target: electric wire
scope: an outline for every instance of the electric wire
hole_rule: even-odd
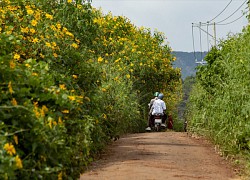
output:
[[[205,23],[199,22],[199,24],[197,23],[192,23],[192,34],[193,48],[195,61],[198,63],[197,60],[195,48],[194,33],[194,27],[198,27],[199,29],[199,35],[201,56],[201,60],[203,63],[202,50],[202,38],[201,31],[207,34],[207,40],[208,52],[210,51],[210,47],[211,43],[210,44],[209,37],[210,37],[215,41],[215,45],[216,47],[216,42],[219,42],[220,44],[220,41],[216,40],[216,32],[213,33],[215,33],[214,36],[209,33],[209,26],[214,25],[214,29],[215,27],[215,25],[228,25],[233,23],[239,20],[240,19],[249,12],[249,10],[242,13],[242,15],[235,19],[229,22],[222,23],[227,20],[231,17],[237,12],[241,9],[244,4],[250,0],[245,0],[233,13],[226,18],[220,21],[211,23],[213,21],[221,15],[228,7],[232,2],[232,0],[230,0],[230,1],[222,11],[216,16],[212,19],[208,21]],[[207,26],[207,29],[205,30],[201,27],[203,26]],[[215,32],[215,29],[214,30]]]
[[[194,26],[192,27],[197,27],[202,31],[211,37],[215,40],[216,40],[216,42],[221,42],[215,39],[215,37],[205,30],[198,26]]]
[[[232,2],[234,0],[230,0],[230,1],[226,6],[219,14],[209,21],[207,22],[210,22],[214,20],[222,14],[228,7]]]
[[[230,18],[232,16],[237,12],[241,9],[240,8],[249,0],[245,0],[241,5],[241,6],[234,11],[231,15],[224,19],[216,23],[217,24],[219,24]]]
[[[241,15],[241,16],[234,20],[230,22],[221,24],[215,24],[218,25],[228,25],[233,23],[242,18],[245,14],[249,12],[249,11],[245,12]]]
[[[215,22],[216,25],[225,25],[230,24],[236,21],[245,15],[244,14],[243,12],[243,15],[242,15],[236,19],[230,22],[221,24],[223,22],[231,17],[237,12],[241,9],[241,7],[249,0],[245,0],[233,13],[226,18],[218,22]],[[214,23],[210,23],[213,19],[215,19],[214,17],[212,20],[208,21],[206,22],[208,23],[201,22],[203,23],[196,24],[198,23],[193,23],[198,26],[200,25],[203,26],[214,25]],[[224,8],[225,9],[227,8],[229,4]],[[219,15],[215,16],[218,17],[218,16]]]

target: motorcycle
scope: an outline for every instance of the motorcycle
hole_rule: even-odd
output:
[[[162,122],[163,115],[161,114],[155,114],[153,118],[154,120],[154,131],[158,132],[163,130],[166,129],[166,125]]]

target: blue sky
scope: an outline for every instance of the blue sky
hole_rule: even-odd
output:
[[[218,15],[220,15],[211,22],[217,23],[221,21],[220,25],[216,25],[216,39],[219,40],[227,37],[228,33],[237,33],[241,32],[242,28],[248,24],[247,17],[242,16],[242,12],[247,10],[247,6],[244,0],[92,0],[92,5],[97,8],[101,8],[105,14],[110,11],[114,16],[120,15],[125,16],[130,19],[133,24],[139,27],[142,26],[149,28],[153,31],[155,29],[164,33],[167,38],[167,42],[174,51],[184,51],[188,52],[199,51],[206,51],[214,44],[214,40],[210,35],[214,35],[213,26],[203,26],[203,31],[201,31],[196,27],[193,28],[193,32],[194,36],[192,36],[192,24],[201,22],[205,23]],[[242,17],[233,23],[229,23],[240,17],[241,15]],[[204,31],[209,32],[209,36]],[[228,23],[228,25],[222,25]],[[192,46],[194,41],[194,47]]]

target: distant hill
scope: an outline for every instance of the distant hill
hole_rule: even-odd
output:
[[[176,60],[173,64],[173,67],[176,67],[181,68],[182,77],[183,81],[187,76],[195,76],[196,72],[196,68],[198,64],[196,63],[195,58],[196,56],[197,60],[197,61],[201,61],[205,56],[208,53],[206,52],[195,52],[195,57],[193,52],[185,52],[179,51],[175,51],[171,53],[176,56]]]

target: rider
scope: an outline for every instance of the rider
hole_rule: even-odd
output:
[[[154,94],[154,98],[152,99],[151,100],[149,104],[148,103],[149,109],[151,111],[149,111],[151,115],[152,111],[151,109],[153,104],[156,99],[158,99],[159,92],[155,92]]]
[[[154,103],[152,107],[153,111],[152,110],[152,115],[158,114],[162,114],[162,125],[165,126],[166,118],[167,120],[166,109],[166,105],[164,101],[162,100],[164,96],[161,92],[158,96],[158,99],[154,101]]]
[[[154,94],[154,98],[152,99],[151,100],[149,104],[148,103],[149,108],[148,121],[148,128],[147,126],[146,130],[151,130],[152,125],[153,127],[153,121],[152,123],[153,119],[152,113],[153,109],[152,108],[154,101],[158,99],[159,92],[155,92]]]

